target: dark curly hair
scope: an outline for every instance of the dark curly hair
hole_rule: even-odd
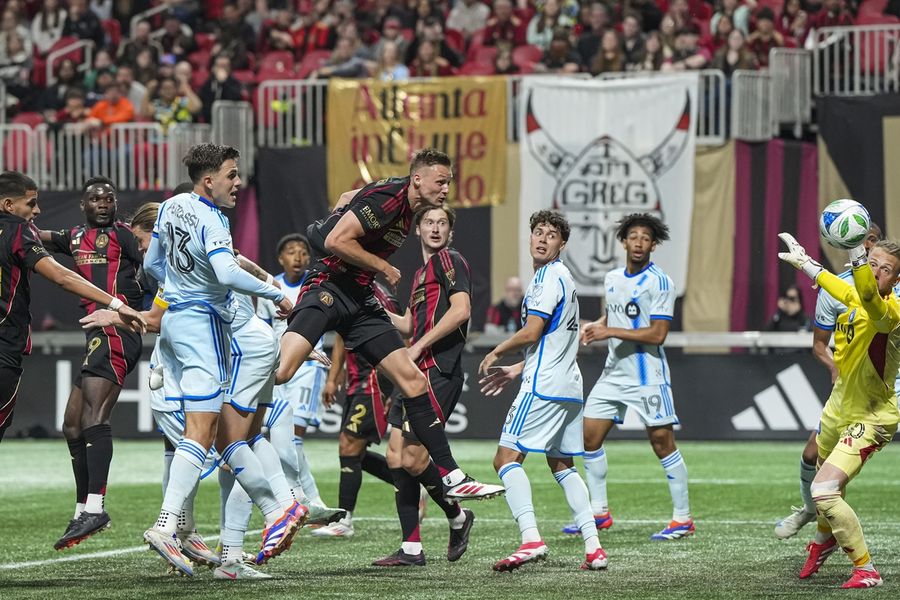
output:
[[[541,210],[531,214],[529,222],[531,232],[540,224],[545,224],[555,228],[558,230],[564,242],[568,241],[570,234],[570,226],[568,221],[559,211],[553,210]]]
[[[624,241],[627,237],[630,229],[640,226],[645,227],[651,231],[653,241],[658,243],[670,239],[669,230],[668,226],[657,217],[647,213],[634,213],[625,216],[619,222],[616,234],[617,239]]]
[[[291,233],[282,237],[278,242],[276,248],[276,254],[279,256],[289,243],[296,242],[305,246],[307,253],[311,253],[311,247],[307,237],[299,233]]]

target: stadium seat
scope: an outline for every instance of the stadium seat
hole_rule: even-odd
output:
[[[314,50],[307,53],[297,67],[297,72],[298,78],[303,79],[307,78],[311,72],[323,66],[331,56],[331,51],[325,50]]]
[[[194,69],[207,68],[210,66],[211,54],[209,50],[198,50],[188,55],[188,60]]]
[[[474,33],[470,39],[470,48],[484,46],[484,41],[486,29],[480,29]]]
[[[205,51],[210,51],[215,44],[216,39],[214,34],[198,32],[194,34],[194,39],[196,43],[198,50]]]
[[[121,25],[119,21],[114,19],[108,19],[101,22],[101,23],[114,54],[120,43],[122,35],[121,30]]]
[[[42,114],[38,112],[20,112],[12,119],[12,123],[29,125],[30,127],[34,128],[45,122]]]
[[[263,81],[278,80],[292,80],[301,79],[295,70],[290,70],[268,69],[263,68],[255,75],[255,83],[262,83]]]
[[[865,13],[867,14],[860,14],[856,21],[856,25],[879,25],[877,24],[894,25],[900,23],[900,18],[893,15],[883,14]]]
[[[527,65],[527,66],[531,67],[533,64],[541,61],[543,57],[543,51],[539,47],[532,45],[523,45],[513,49],[512,56],[513,63],[521,68]]]
[[[244,85],[251,85],[255,84],[257,80],[257,75],[251,70],[247,69],[245,70],[236,70],[232,72],[232,75],[236,80]]]
[[[260,61],[259,66],[260,71],[268,70],[271,71],[292,71],[294,68],[294,57],[292,52],[280,50],[270,52],[264,55]]]
[[[858,12],[858,16],[861,17],[864,15],[882,15],[887,5],[888,0],[863,0],[859,6]]]
[[[473,46],[470,51],[470,54],[467,60],[467,63],[479,63],[492,65],[497,53],[497,48],[494,46],[479,46],[477,47]]]
[[[191,85],[194,90],[199,90],[205,84],[208,79],[210,74],[208,70],[205,67],[201,68],[194,68],[191,78]]]
[[[495,75],[495,69],[492,63],[467,62],[458,70],[458,75],[468,75],[472,76],[487,75]]]
[[[445,29],[444,36],[446,42],[449,47],[459,53],[463,53],[465,50],[465,38],[463,33],[457,30],[451,29]]]

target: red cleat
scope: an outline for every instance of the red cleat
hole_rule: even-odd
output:
[[[856,588],[863,588],[876,587],[882,585],[883,580],[877,571],[873,569],[869,570],[858,568],[854,568],[851,577],[841,587],[845,589]]]
[[[806,548],[809,552],[809,556],[806,561],[799,574],[799,578],[804,579],[809,577],[817,572],[828,556],[837,549],[836,540],[832,535],[825,543],[819,544],[811,541]]]

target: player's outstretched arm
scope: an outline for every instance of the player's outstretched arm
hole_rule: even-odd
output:
[[[514,365],[509,366],[491,367],[488,370],[487,375],[479,380],[480,388],[481,393],[487,396],[498,396],[502,391],[510,382],[520,378],[521,374],[524,369],[524,360]]]
[[[101,328],[110,326],[119,327],[126,326],[119,314],[110,310],[97,310],[83,317],[79,321],[83,329]],[[154,303],[149,311],[141,311],[140,313],[146,321],[147,325],[146,331],[150,333],[159,333],[161,326],[161,318],[166,309]]]
[[[893,273],[893,264],[884,265],[878,263],[876,257],[867,256],[864,246],[859,246],[849,251],[851,262],[854,285],[862,305],[877,331],[884,333],[892,331],[900,321],[896,303],[888,303],[880,294],[873,270],[884,268]]]
[[[258,279],[240,267],[237,259],[231,252],[227,251],[215,251],[208,254],[209,261],[219,282],[239,293],[267,298],[279,305],[280,312],[288,313],[292,307],[290,301],[286,299],[282,291],[274,286]]]
[[[529,314],[524,326],[512,336],[493,349],[483,360],[480,365],[478,371],[480,375],[488,375],[488,369],[492,366],[503,356],[507,354],[517,352],[538,342],[541,338],[546,322],[544,318],[535,314]]]
[[[787,247],[787,252],[778,253],[779,259],[802,271],[831,296],[847,306],[855,294],[853,287],[825,269],[821,264],[809,257],[803,246],[799,244],[791,234],[783,232],[778,236]]]
[[[332,253],[343,260],[361,268],[378,273],[382,273],[390,286],[396,286],[401,277],[400,271],[385,260],[365,250],[358,241],[365,235],[364,228],[356,214],[349,210],[338,221],[325,240],[325,247],[327,251]]]
[[[447,311],[431,330],[414,343],[409,349],[410,356],[415,363],[424,350],[459,328],[469,320],[471,312],[471,300],[469,294],[465,292],[457,292],[450,296],[450,305]]]
[[[347,205],[363,188],[358,188],[353,190],[342,193],[339,199],[334,208],[335,211]]]
[[[39,260],[35,265],[35,271],[53,283],[71,293],[101,305],[107,306],[112,310],[117,312],[126,326],[140,333],[145,333],[147,325],[142,315],[126,305],[120,300],[112,296],[94,285],[76,273],[61,265],[51,257],[48,256]]]

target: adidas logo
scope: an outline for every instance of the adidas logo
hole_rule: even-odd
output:
[[[754,395],[754,405],[731,417],[732,426],[739,431],[781,431],[812,430],[817,428],[823,406],[800,366],[796,364],[776,374],[777,383]]]

